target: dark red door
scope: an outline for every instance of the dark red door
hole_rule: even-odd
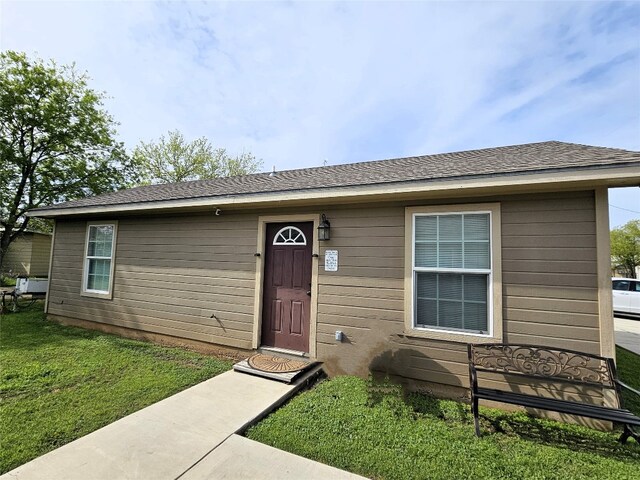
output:
[[[263,293],[262,330],[262,345],[305,352],[309,352],[310,303],[312,256],[313,222],[302,223],[279,223],[267,224],[265,243],[265,263]]]

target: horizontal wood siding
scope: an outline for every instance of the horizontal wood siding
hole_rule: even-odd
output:
[[[250,348],[253,319],[253,303],[255,267],[255,247],[257,240],[257,215],[216,216],[211,214],[174,217],[140,217],[119,219],[117,241],[113,300],[109,300],[80,296],[86,222],[58,222],[56,229],[56,246],[52,272],[49,313],[64,316],[246,349]]]
[[[80,296],[86,222],[61,221],[57,223],[49,312],[59,315],[242,348],[251,348],[254,301],[258,215],[325,213],[331,222],[331,241],[320,243],[318,276],[317,355],[331,374],[367,374],[372,370],[453,387],[465,387],[468,383],[465,344],[411,337],[404,334],[404,207],[427,204],[423,202],[399,203],[382,206],[286,210],[237,214],[131,217],[119,218],[113,301]],[[599,353],[594,192],[569,192],[492,198],[471,199],[467,202],[501,202],[504,340],[508,342],[541,344]],[[339,251],[338,272],[324,271],[324,254],[327,249]],[[335,331],[344,333],[344,343],[335,342]]]
[[[50,252],[52,240],[51,235],[34,234],[33,237],[31,252],[31,265],[29,274],[32,276],[47,276],[49,269]]]
[[[321,256],[327,248],[339,251],[339,272],[325,272],[321,265],[319,277],[318,333],[318,354],[333,374],[350,373],[365,375],[372,369],[427,382],[466,387],[468,383],[467,353],[464,344],[410,337],[403,334],[404,242],[404,204],[392,207],[325,211],[331,222],[332,239],[321,246]],[[496,201],[501,203],[502,230],[503,300],[504,342],[529,343],[569,348],[598,354],[599,345],[594,196],[592,191],[477,199],[478,202]],[[335,330],[344,332],[345,340],[342,344],[335,341]]]
[[[596,256],[595,201],[593,191],[542,196],[535,200],[520,200],[503,203],[503,233],[503,247],[503,263],[505,340],[515,343],[536,343],[579,350],[595,354],[599,354],[599,336]]]
[[[12,275],[29,275],[31,264],[31,259],[32,235],[27,234],[21,237],[16,238],[10,245],[3,261],[3,271],[11,274]]]

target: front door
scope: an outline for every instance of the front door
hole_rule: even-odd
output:
[[[273,223],[267,224],[265,242],[262,329],[262,345],[305,352],[309,352],[310,307],[313,229],[313,222],[296,222],[294,223]]]

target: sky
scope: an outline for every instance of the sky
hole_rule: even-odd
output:
[[[297,168],[553,140],[636,150],[640,150],[640,2],[244,2],[58,1],[0,0],[0,50],[20,50],[63,64],[73,63],[91,76],[91,87],[107,93],[106,108],[119,123],[119,137],[129,149],[178,128],[189,140],[205,135],[216,147],[226,147],[230,153],[249,151],[263,161],[263,170]],[[640,188],[610,190],[610,217],[612,228],[640,216]]]

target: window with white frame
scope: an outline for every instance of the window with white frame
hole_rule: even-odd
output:
[[[492,211],[470,211],[468,212],[414,213],[413,218],[413,289],[413,329],[483,336],[492,336]]]
[[[85,256],[83,282],[83,293],[88,294],[94,294],[100,296],[106,296],[110,295],[113,278],[113,267],[116,233],[117,227],[115,223],[89,223],[87,227],[86,245],[84,255]]]

